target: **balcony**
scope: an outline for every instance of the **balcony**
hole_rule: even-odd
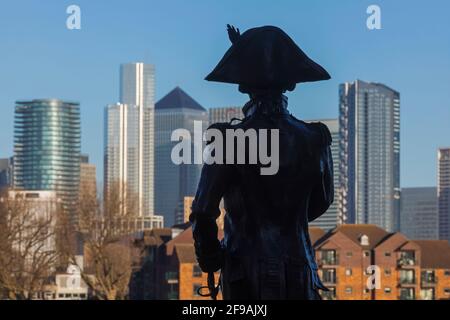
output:
[[[399,281],[400,285],[402,286],[406,286],[410,285],[413,286],[417,283],[416,282],[414,278],[410,279],[412,278],[400,278]]]
[[[336,295],[335,290],[331,290],[329,291],[325,291],[321,292],[321,297],[322,295],[323,300],[336,300]]]
[[[436,286],[438,282],[438,278],[434,276],[426,276],[422,275],[421,280],[421,287],[425,287]]]
[[[318,262],[320,266],[333,266],[338,265],[338,260],[337,255],[335,250],[323,250],[321,253],[321,257]]]
[[[325,286],[334,285],[336,285],[337,281],[336,283],[336,276],[334,275],[332,276],[324,276],[322,277],[322,281]]]
[[[400,270],[399,273],[399,282],[400,286],[404,287],[407,286],[414,286],[416,283],[416,275],[414,270]]]
[[[414,289],[401,289],[400,293],[399,300],[415,300],[415,293]]]
[[[415,260],[414,258],[402,257],[401,258],[397,260],[397,266],[401,268],[415,267]]]

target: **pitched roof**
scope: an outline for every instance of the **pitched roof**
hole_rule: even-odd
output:
[[[420,246],[421,250],[421,268],[442,269],[450,269],[450,246],[447,240],[413,240],[413,242]]]
[[[324,236],[326,232],[322,229],[318,227],[309,227],[309,233],[311,241],[311,244],[314,245],[318,240]]]
[[[392,234],[379,227],[375,225],[365,224],[345,224],[341,225],[330,231],[317,242],[316,245],[323,242],[328,239],[332,236],[337,233],[341,233],[357,244],[363,248],[367,250],[371,250],[375,247],[381,242]],[[368,245],[361,244],[361,237],[365,234],[368,238]]]
[[[175,253],[177,256],[180,263],[196,263],[197,261],[196,259],[194,245],[192,244],[176,244],[175,247]]]
[[[178,236],[167,242],[166,247],[166,254],[169,255],[173,254],[173,251],[176,246],[176,245],[180,244],[189,245],[193,245],[194,242],[193,237],[192,227],[190,225],[190,227],[181,232]],[[221,239],[223,238],[223,231],[219,230],[218,234],[218,238]]]
[[[145,245],[150,246],[159,246],[164,243],[170,240],[172,235],[172,230],[169,228],[163,228],[159,229],[153,229],[149,231],[144,232],[144,236],[143,237]]]
[[[203,107],[179,87],[176,87],[165,96],[158,101],[155,105],[155,109],[159,110],[164,109],[179,109],[183,108],[192,109],[203,111],[207,111]]]

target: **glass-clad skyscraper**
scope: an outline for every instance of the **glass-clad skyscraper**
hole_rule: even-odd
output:
[[[106,105],[104,116],[104,191],[106,197],[116,188],[122,198],[136,198],[137,216],[142,217],[154,216],[154,96],[155,92],[154,81],[155,70],[153,65],[140,63],[123,63],[120,68],[120,103]]]
[[[375,224],[389,231],[397,231],[399,227],[400,201],[400,93],[380,83],[369,83],[358,80],[352,83],[345,83],[340,86],[339,122],[340,138],[340,178],[341,194],[339,198],[339,204],[340,216],[344,223]]]
[[[175,129],[186,129],[190,134],[182,139],[190,140],[192,156],[201,146],[196,145],[194,141],[194,132],[196,124],[201,126],[204,131],[207,127],[208,123],[208,112],[196,101],[180,88],[176,87],[156,103],[155,108],[155,162],[156,166],[155,175],[155,206],[158,213],[164,216],[164,220],[167,227],[184,222],[184,197],[195,195],[201,171],[202,165],[193,163],[189,164],[184,163],[179,165],[173,163],[171,155],[174,146],[180,142],[170,140]]]
[[[450,148],[440,148],[438,152],[438,212],[439,234],[439,239],[444,240],[450,240]]]
[[[80,167],[80,117],[79,104],[55,99],[39,99],[30,101],[17,101],[15,109],[14,140],[14,188],[22,190],[56,191],[57,196],[62,202],[65,209],[73,209],[78,199]]]

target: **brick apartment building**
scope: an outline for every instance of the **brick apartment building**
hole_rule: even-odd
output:
[[[400,233],[389,233],[375,225],[342,225],[328,232],[318,228],[310,228],[310,237],[315,249],[321,279],[331,291],[321,292],[324,299],[350,300],[446,299],[450,299],[450,244],[446,241],[424,240],[420,241],[410,240]],[[208,299],[197,295],[197,288],[206,285],[206,275],[201,272],[195,258],[192,235],[192,230],[187,223],[172,229],[156,229],[145,233],[145,237],[137,242],[145,253],[141,264],[136,267],[130,286],[130,299],[180,299],[185,300]],[[368,279],[372,276],[374,268],[379,273],[379,288],[371,290],[367,286]]]
[[[196,260],[193,243],[192,228],[187,224],[177,226],[173,229],[155,229],[145,233],[144,238],[139,240],[137,245],[141,247],[144,252],[140,265],[136,267],[130,282],[130,299],[136,299],[186,300],[202,300],[210,298],[198,295],[198,288],[207,285],[207,275],[202,272]],[[218,274],[216,274],[216,283],[218,280]],[[219,293],[218,299],[222,298]],[[207,293],[208,289],[202,292]],[[222,232],[218,235],[222,237]]]
[[[417,241],[408,239],[401,233],[389,233],[374,225],[342,225],[327,233],[314,242],[319,271],[322,281],[331,291],[322,293],[324,299],[351,300],[379,300],[450,299],[450,247],[448,241],[430,240]],[[366,285],[369,279],[374,273],[374,269],[379,275],[379,287],[372,290]]]

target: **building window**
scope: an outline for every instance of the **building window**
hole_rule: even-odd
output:
[[[384,290],[385,293],[390,294],[392,291],[390,287],[385,287]]]
[[[193,277],[201,277],[202,275],[202,271],[198,264],[194,264],[193,267]]]
[[[331,284],[335,284],[336,282],[336,273],[335,269],[331,269],[325,268],[326,269],[322,269],[322,280],[324,283]]]
[[[383,254],[387,257],[390,257],[391,256],[391,252],[386,252]]]
[[[351,268],[347,268],[345,272],[346,276],[351,276],[352,274],[352,269]]]
[[[400,300],[414,300],[415,298],[415,292],[414,288],[401,288],[400,291]]]
[[[348,294],[352,294],[352,287],[346,287],[345,289],[345,293]]]
[[[415,255],[414,251],[403,251],[400,253],[400,257],[398,261],[398,265],[401,266],[411,266],[415,265]]]
[[[387,268],[388,269],[384,269],[384,273],[386,276],[390,276],[391,274],[391,269]]]
[[[193,284],[193,295],[194,297],[198,297],[200,296],[199,293],[199,289],[203,286],[200,284]]]
[[[362,235],[360,238],[360,244],[364,246],[368,246],[369,244],[369,237],[366,235]]]
[[[323,300],[335,300],[336,298],[336,289],[335,287],[331,287],[330,286],[329,291],[323,291],[321,292]]]
[[[425,270],[421,272],[421,282],[422,286],[429,284],[434,284],[436,283],[436,279],[434,270]]]
[[[444,272],[445,276],[448,276],[446,277],[450,276],[450,270],[445,270],[445,274]]]
[[[414,270],[400,270],[400,284],[415,284],[415,275]]]
[[[336,265],[337,263],[337,258],[336,251],[334,250],[322,250],[321,254],[322,258],[321,260],[322,264],[327,265]]]
[[[365,257],[369,257],[370,256],[370,252],[366,250],[366,251],[363,252],[363,256]]]
[[[351,252],[347,252],[346,255],[348,257],[352,257],[353,255],[354,254],[350,251]]]
[[[433,288],[428,288],[424,289],[421,289],[420,293],[422,301],[423,300],[435,300],[435,292]]]
[[[446,288],[445,287],[444,292],[446,295],[450,295],[450,288]]]

